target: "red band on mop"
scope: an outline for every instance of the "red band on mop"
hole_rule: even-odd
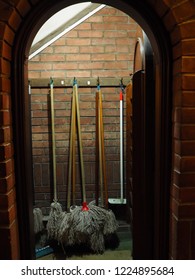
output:
[[[123,100],[123,94],[121,90],[120,95],[120,101]]]
[[[89,207],[88,207],[86,202],[83,202],[82,207],[82,211],[88,211],[89,209]]]

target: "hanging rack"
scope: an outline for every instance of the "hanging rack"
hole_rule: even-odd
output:
[[[97,78],[77,78],[77,81],[80,88],[91,87],[97,87]],[[102,80],[101,81],[101,87],[116,87],[120,86],[120,83],[121,79],[119,78],[109,78],[103,77],[98,79]],[[54,78],[55,80],[55,88],[72,88],[73,78],[68,78],[64,79],[60,78]],[[30,82],[31,88],[49,88],[50,84],[49,83],[49,79],[30,79],[29,82]],[[122,78],[123,84],[124,87],[130,83],[131,81],[131,76],[127,77],[124,77]]]

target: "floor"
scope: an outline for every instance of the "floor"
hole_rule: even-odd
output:
[[[110,239],[106,241],[106,249],[104,253],[102,254],[95,254],[90,251],[85,247],[76,247],[66,248],[65,253],[60,246],[53,246],[54,251],[49,253],[45,255],[40,256],[36,259],[43,260],[58,260],[62,259],[73,260],[131,260],[132,258],[131,254],[132,250],[132,239],[130,225],[125,222],[126,221],[121,220],[117,222],[120,224],[116,234],[117,235],[113,235]]]

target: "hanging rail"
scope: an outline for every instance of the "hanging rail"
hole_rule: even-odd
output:
[[[99,78],[100,84],[101,82],[101,87],[116,87],[120,86],[121,80],[121,78],[108,78],[102,77],[104,78]],[[71,88],[73,84],[73,78],[68,78],[64,79],[60,78],[53,78],[55,88]],[[31,86],[31,88],[49,88],[50,84],[50,80],[48,79],[30,79],[29,82]],[[79,87],[97,87],[97,78],[77,78],[77,82]],[[128,85],[131,81],[131,77],[130,76],[128,77],[124,77],[122,78],[123,84],[124,86]]]

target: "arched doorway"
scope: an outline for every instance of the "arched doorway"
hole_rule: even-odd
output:
[[[148,6],[144,2],[142,8],[132,1],[129,4],[123,1],[119,4],[115,1],[105,1],[105,3],[123,11],[135,19],[144,30],[150,40],[154,54],[155,60],[155,75],[156,81],[154,110],[155,124],[154,139],[155,147],[152,153],[153,164],[155,168],[153,176],[153,187],[154,207],[152,212],[153,216],[153,226],[152,251],[149,258],[168,258],[168,197],[170,181],[170,138],[171,134],[170,127],[170,97],[169,84],[170,68],[169,64],[170,58],[168,37],[161,24]],[[28,85],[27,74],[27,63],[28,55],[32,40],[34,36],[43,23],[47,19],[54,13],[67,6],[79,2],[75,1],[67,4],[67,1],[58,1],[58,3],[51,3],[47,6],[47,1],[43,1],[35,7],[31,14],[25,22],[18,34],[14,52],[14,99],[14,117],[19,121],[15,125],[15,140],[16,160],[16,176],[17,184],[21,187],[18,191],[18,212],[19,220],[25,230],[20,231],[21,241],[21,254],[24,259],[31,258],[34,254],[34,247],[33,242],[28,242],[33,240],[32,205],[32,181],[31,158],[30,120],[29,111]]]

